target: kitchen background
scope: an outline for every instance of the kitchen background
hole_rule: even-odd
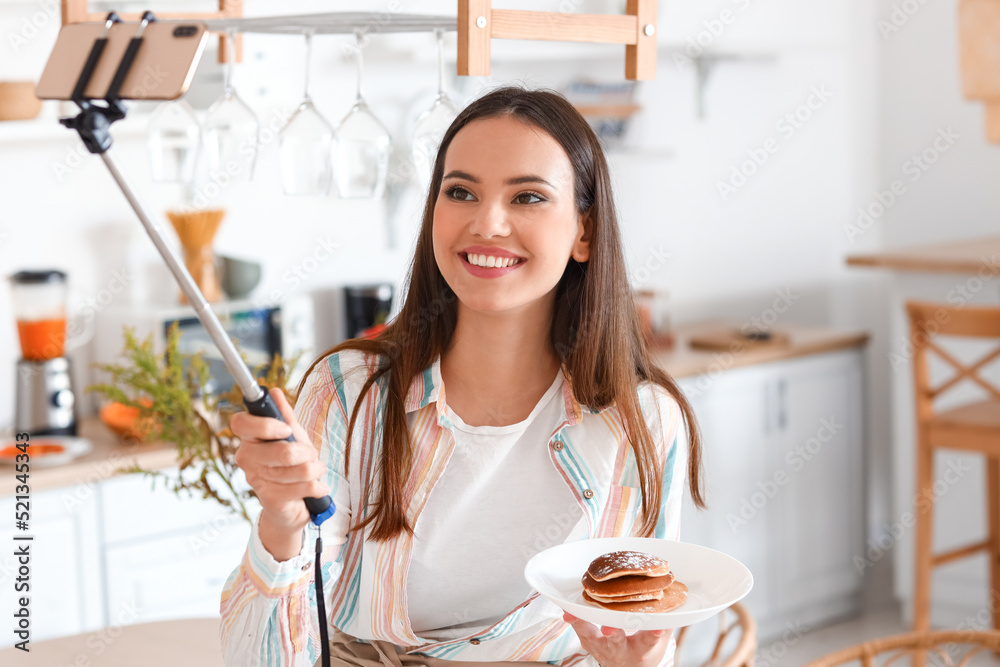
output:
[[[642,108],[610,155],[634,286],[668,293],[665,309],[674,325],[719,318],[735,323],[800,324],[866,331],[871,337],[864,351],[864,481],[842,489],[843,499],[865,497],[866,539],[876,539],[895,518],[890,388],[897,373],[911,373],[909,365],[894,368],[889,359],[905,342],[892,337],[891,275],[846,266],[846,256],[890,248],[995,235],[1000,205],[993,180],[1000,169],[1000,149],[984,140],[982,105],[964,100],[960,90],[955,0],[666,0],[659,2],[657,78],[638,84],[634,99]],[[68,271],[74,303],[84,320],[97,320],[105,308],[174,300],[176,288],[128,206],[98,159],[85,153],[74,134],[57,124],[58,105],[46,102],[41,121],[0,127],[0,175],[4,209],[0,219],[0,263],[6,275],[22,268],[53,267]],[[217,253],[259,261],[265,270],[252,300],[382,281],[399,283],[405,271],[424,195],[414,184],[392,188],[385,202],[283,196],[278,176],[277,141],[264,138],[254,182],[198,191],[228,211],[215,243]],[[375,35],[365,50],[367,101],[393,133],[396,167],[409,150],[410,130],[435,93],[435,49],[431,35]],[[494,43],[492,76],[484,78],[454,76],[454,33],[449,34],[449,90],[456,99],[469,100],[485,87],[513,81],[565,90],[572,81],[621,82],[624,63],[620,46]],[[250,34],[244,37],[244,59],[234,83],[266,128],[276,129],[301,98],[301,39]],[[59,7],[53,0],[0,0],[0,79],[37,79],[59,29]],[[328,120],[339,121],[354,100],[355,71],[347,37],[319,36],[314,41],[313,98]],[[142,107],[138,107],[114,132],[119,162],[152,211],[160,212],[186,201],[182,187],[151,182]],[[19,351],[8,289],[0,292],[0,430],[12,428],[14,367]],[[884,558],[867,568],[863,595],[868,609],[893,606],[892,559]],[[382,12],[454,14],[454,1],[339,2],[336,9]],[[625,3],[600,0],[503,2],[503,7],[598,13],[621,12]],[[221,92],[221,69],[212,53],[205,56],[190,100],[202,110]],[[329,11],[329,3],[246,1],[245,15]],[[871,210],[896,179],[906,187],[880,215],[859,218],[859,209]],[[93,355],[93,339],[71,352],[79,383]],[[996,304],[1000,281],[986,279],[971,301]],[[167,2],[113,8],[190,8]],[[309,260],[332,242],[337,249],[324,261]],[[944,285],[965,283],[961,276],[943,276]],[[955,619],[969,613],[957,603]],[[91,2],[92,12],[111,5]]]

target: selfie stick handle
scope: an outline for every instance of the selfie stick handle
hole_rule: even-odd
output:
[[[77,117],[59,119],[60,123],[77,131],[91,153],[99,154],[117,184],[143,225],[152,242],[167,265],[222,357],[225,365],[244,395],[244,404],[251,414],[284,420],[268,392],[261,387],[244,362],[184,264],[179,261],[164,239],[161,228],[135,194],[119,169],[110,150],[112,142],[109,130],[111,123],[125,117],[125,108],[117,97],[120,87],[142,41],[141,33],[147,23],[155,20],[151,12],[145,12],[138,34],[131,41],[106,96],[107,107],[98,106],[83,97],[83,92],[106,44],[106,37],[99,38],[92,49],[74,92],[74,100],[82,110]],[[314,524],[318,526],[335,513],[335,507],[330,496],[320,498],[304,498]],[[120,19],[112,12],[108,17],[106,29]],[[294,441],[294,436],[288,436],[287,441]]]

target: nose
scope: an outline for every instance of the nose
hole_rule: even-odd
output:
[[[470,225],[469,233],[483,238],[502,237],[508,236],[510,232],[510,227],[505,208],[501,201],[484,202],[477,207]]]

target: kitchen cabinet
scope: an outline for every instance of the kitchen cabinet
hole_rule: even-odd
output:
[[[820,358],[788,367],[772,386],[776,420],[772,424],[779,460],[774,462],[775,470],[786,469],[789,480],[785,490],[775,498],[774,507],[778,526],[790,528],[778,531],[775,554],[778,607],[788,613],[797,613],[812,607],[814,601],[834,598],[860,589],[860,573],[853,558],[862,553],[864,529],[863,414],[860,352],[839,357]]]
[[[108,609],[124,613],[131,608],[143,622],[188,618],[218,616],[222,588],[231,571],[238,565],[248,541],[249,527],[239,519],[229,520],[222,515],[193,532],[143,540],[132,544],[109,547],[105,553],[107,571],[114,574],[107,580]]]
[[[250,527],[242,518],[227,511],[215,501],[176,495],[159,482],[151,489],[151,481],[136,474],[107,480],[102,485],[104,539],[103,548],[104,565],[109,574],[106,590],[108,608],[112,615],[134,608],[138,622],[218,615],[222,587],[231,572],[239,564],[249,539]],[[135,498],[143,498],[142,504],[133,502]]]
[[[114,626],[177,618],[218,616],[222,585],[243,556],[251,527],[242,519],[225,511],[216,501],[175,495],[160,482],[153,488],[150,480],[140,475],[126,475],[79,485],[32,493],[30,530],[19,535],[31,534],[31,640],[36,641]],[[11,547],[0,559],[0,612],[9,619],[16,608],[13,586],[18,567]],[[14,517],[14,496],[0,497],[0,509],[5,517]],[[3,544],[14,545],[14,531],[6,526],[0,533]]]
[[[816,624],[858,609],[862,579],[854,558],[863,554],[864,516],[862,362],[860,349],[851,349],[679,379],[679,384],[693,405],[704,439],[708,510],[698,512],[689,501],[684,509],[681,539],[718,549],[739,558],[753,573],[756,585],[744,602],[757,621],[762,638],[782,632],[788,623]]]
[[[5,619],[12,619],[18,598],[25,594],[29,599],[31,641],[95,630],[105,625],[103,598],[104,573],[100,557],[98,496],[93,485],[80,485],[30,494],[29,509],[30,513],[29,530],[14,531],[13,521],[16,499],[12,496],[0,498],[0,514],[6,519],[0,529],[0,543],[5,547],[0,562],[0,609]],[[15,547],[28,544],[29,557],[28,592],[15,592],[20,564],[14,556]],[[14,541],[15,537],[33,536],[31,541]]]
[[[702,432],[708,510],[700,511],[688,502],[682,510],[681,540],[716,548],[735,557],[750,569],[756,582],[744,603],[756,614],[774,607],[772,591],[761,583],[769,581],[770,553],[773,546],[765,537],[769,532],[769,522],[773,519],[765,504],[759,509],[752,505],[758,482],[766,477],[770,461],[761,454],[768,450],[765,428],[765,393],[770,377],[767,367],[753,367],[721,373],[713,379],[707,375],[678,381],[690,401]],[[749,508],[740,511],[745,498]]]

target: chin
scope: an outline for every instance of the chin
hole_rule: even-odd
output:
[[[458,294],[458,300],[462,306],[472,311],[483,313],[501,313],[518,309],[528,304],[522,300],[514,299],[507,295],[480,295]]]

